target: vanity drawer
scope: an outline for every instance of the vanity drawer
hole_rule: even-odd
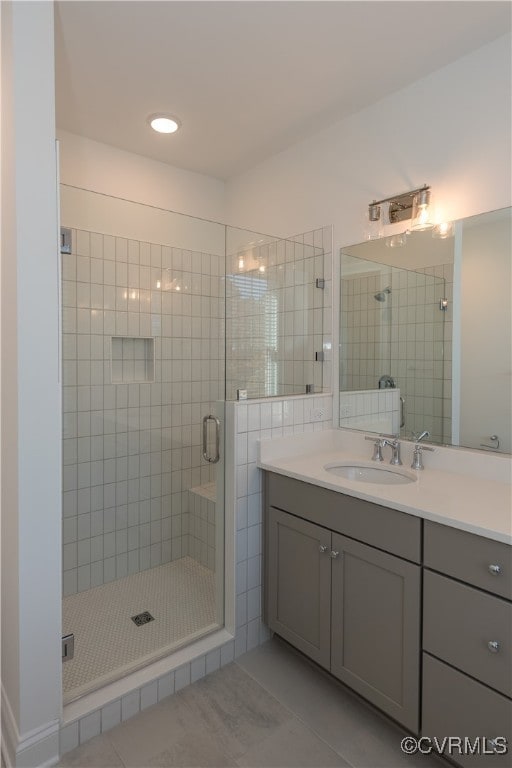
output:
[[[479,587],[508,599],[512,599],[512,546],[441,524],[424,521],[424,564],[428,567]],[[498,566],[499,571],[491,566]]]
[[[419,563],[421,558],[421,519],[395,510],[285,476],[266,472],[266,504],[298,516],[334,531],[414,562]]]
[[[510,746],[512,742],[512,701],[424,653],[423,658],[422,717],[422,735],[440,740],[450,736],[468,740],[474,744],[477,737],[491,739],[498,736],[506,738]],[[502,754],[459,755],[453,753],[447,756],[462,766],[496,766],[511,767],[511,754]]]
[[[424,598],[423,649],[506,695],[512,696],[512,605],[506,601],[432,572],[424,570]],[[496,651],[490,643],[498,643]]]

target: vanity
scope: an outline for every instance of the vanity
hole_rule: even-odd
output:
[[[486,754],[450,754],[451,759],[463,766],[488,764],[490,749],[493,765],[511,765],[511,759],[493,739],[502,736],[512,745],[512,536],[509,457],[480,456],[476,452],[438,448],[425,459],[425,470],[411,473],[412,445],[403,444],[403,468],[381,464],[383,470],[405,475],[409,481],[381,483],[372,471],[369,448],[362,435],[342,430],[321,432],[261,442],[259,466],[265,471],[265,619],[272,630],[412,733],[439,739],[449,736],[485,739]],[[362,480],[351,472],[334,473],[332,467],[362,467]]]

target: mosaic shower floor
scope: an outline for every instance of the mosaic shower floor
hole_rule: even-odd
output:
[[[215,574],[190,557],[185,558],[64,598],[62,635],[73,633],[75,638],[74,658],[63,664],[64,704],[117,679],[217,628],[215,608]],[[154,621],[138,626],[130,618],[146,611],[154,617]]]

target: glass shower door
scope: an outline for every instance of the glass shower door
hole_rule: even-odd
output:
[[[222,424],[225,383],[224,314],[225,226],[78,189],[61,187],[61,222],[71,233],[70,253],[62,253],[63,337],[63,595],[63,633],[74,635],[74,657],[63,664],[64,698],[66,703],[159,658],[224,624],[224,548],[223,449],[217,463],[203,458],[202,419],[212,413]]]

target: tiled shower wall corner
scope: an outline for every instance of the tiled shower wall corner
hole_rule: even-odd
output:
[[[215,571],[216,528],[216,482],[210,482],[189,490],[188,535],[188,554],[207,568]]]
[[[267,400],[248,403],[228,402],[225,409],[234,411],[229,421],[234,427],[226,437],[226,443],[230,445],[235,457],[234,494],[236,509],[232,510],[235,529],[235,558],[236,566],[235,581],[236,603],[235,613],[236,633],[235,639],[152,681],[64,726],[60,731],[61,754],[68,752],[79,745],[129,719],[141,711],[230,662],[235,658],[268,639],[269,633],[262,619],[262,474],[256,465],[257,443],[259,439],[332,428],[332,394]],[[321,421],[313,420],[313,411],[322,412]]]
[[[227,311],[226,315],[227,359],[227,399],[236,399],[237,389],[246,389],[250,398],[303,394],[307,385],[312,385],[314,392],[331,391],[331,369],[330,343],[332,336],[332,227],[325,227],[290,239],[280,240],[249,248],[228,256],[226,288]],[[325,353],[325,361],[316,360],[317,353]]]
[[[405,431],[407,435],[428,429],[435,441],[448,442],[451,435],[451,304],[453,284],[453,264],[414,271],[390,268],[389,274],[374,274],[342,278],[340,373],[341,390],[352,391],[376,389],[381,375],[392,375],[405,401]],[[445,297],[449,299],[449,312],[442,312],[439,307],[439,300]],[[375,294],[383,291],[389,285],[391,293],[384,293],[385,300],[380,302],[375,299]]]
[[[224,336],[224,259],[217,256],[73,229],[71,254],[62,254],[63,336],[63,594],[69,595],[178,558],[189,553],[189,535],[187,527],[188,489],[214,480],[213,468],[201,461],[201,420],[223,396]],[[154,348],[154,367],[154,381],[138,382],[129,340],[120,346],[126,359],[112,382],[112,336],[127,339],[154,338]]]

